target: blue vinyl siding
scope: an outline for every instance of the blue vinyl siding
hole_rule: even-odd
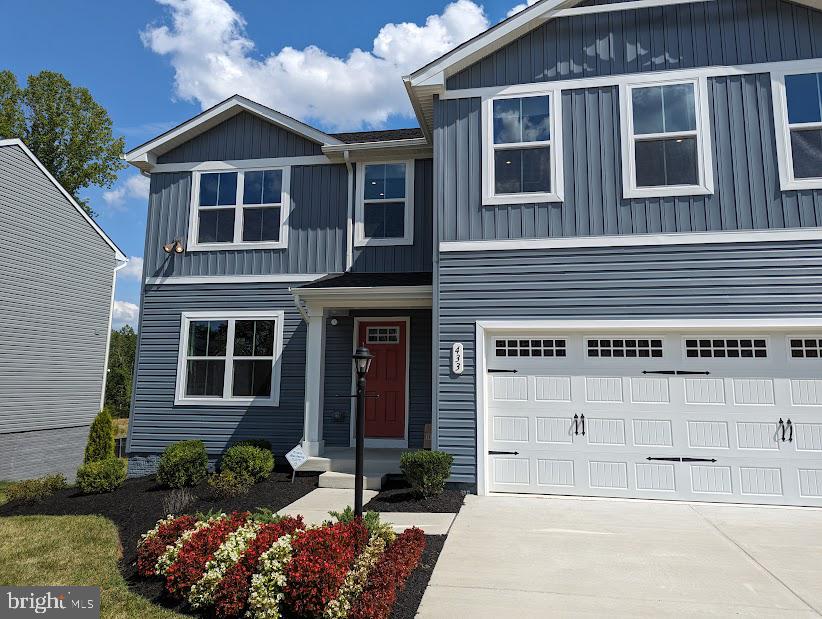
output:
[[[667,6],[553,19],[449,78],[446,85],[449,90],[558,80],[718,65],[732,65],[822,57],[822,13],[784,0],[716,0]]]
[[[437,427],[438,447],[455,455],[453,481],[474,482],[476,456],[475,327],[477,320],[515,320],[593,318],[711,318],[822,315],[822,244],[813,242],[707,245],[668,247],[615,248],[442,253],[439,265],[439,303],[437,323],[438,404]],[[450,348],[455,341],[465,344],[465,373],[457,378],[450,374]]]

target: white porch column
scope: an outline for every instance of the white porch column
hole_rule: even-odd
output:
[[[323,308],[308,308],[307,339],[306,348],[304,430],[303,449],[308,456],[320,456],[323,449],[324,443],[322,436],[323,403],[324,399],[324,371],[325,333],[326,323]]]

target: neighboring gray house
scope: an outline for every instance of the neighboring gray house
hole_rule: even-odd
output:
[[[82,460],[90,423],[102,407],[116,270],[126,263],[126,257],[19,139],[0,140],[0,480],[19,479],[60,472],[72,479]]]
[[[152,177],[137,376],[129,440],[132,474],[150,471],[163,447],[182,438],[203,438],[214,458],[236,439],[267,437],[280,454],[300,441],[316,464],[338,469],[351,442],[351,352],[361,342],[376,351],[366,418],[368,445],[396,449],[423,447],[426,424],[432,424],[432,446],[456,456],[451,481],[468,484],[479,493],[508,492],[822,505],[822,12],[814,0],[539,1],[403,79],[421,129],[329,135],[237,95],[127,154],[128,160]]]

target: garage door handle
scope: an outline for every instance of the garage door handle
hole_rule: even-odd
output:
[[[581,435],[582,434],[584,437],[586,433],[585,428],[585,417],[583,413],[580,418],[582,429]]]
[[[574,434],[577,435],[579,434],[578,426],[579,422],[579,418],[578,414],[574,414]]]
[[[789,430],[788,442],[792,442],[793,440],[793,427],[791,419],[787,419],[787,426]]]
[[[488,451],[489,455],[519,455],[519,452],[513,451]]]
[[[777,434],[781,428],[781,439],[784,443],[786,439],[785,434],[786,431],[783,419],[779,418],[778,425]]]

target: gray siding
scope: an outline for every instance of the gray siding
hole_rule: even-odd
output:
[[[47,474],[62,473],[70,483],[74,481],[76,471],[82,463],[89,429],[87,424],[76,427],[12,433],[0,433],[0,479],[7,480],[29,479]]]
[[[115,262],[114,252],[51,182],[18,146],[0,147],[0,434],[37,430],[75,428],[81,435],[100,408]],[[21,463],[22,471],[47,472],[47,468],[37,470]],[[43,467],[47,467],[54,456],[43,454]],[[36,433],[28,433],[25,440],[37,441]],[[7,454],[5,463],[13,462],[16,454]],[[0,478],[5,477],[4,470],[5,465],[0,465]],[[19,453],[20,463],[28,457]]]
[[[784,0],[717,0],[653,8],[556,19],[548,22],[446,80],[448,89],[482,87],[717,65],[730,65],[822,57],[822,13]]]
[[[417,159],[414,165],[414,225],[413,246],[354,247],[352,271],[360,272],[419,272],[432,270],[432,245],[433,241],[432,224],[433,198],[433,161],[429,159]]]
[[[230,443],[249,438],[264,438],[271,442],[276,453],[284,453],[299,442],[303,433],[306,328],[286,284],[205,285],[168,285],[146,286],[143,294],[138,363],[128,448],[129,454],[145,455],[160,453],[171,442],[190,439],[202,439],[212,455],[220,454]],[[280,397],[279,407],[193,406],[175,406],[174,401],[181,319],[183,311],[256,310],[285,310]]]
[[[408,430],[409,448],[422,448],[425,425],[432,422],[432,391],[431,386],[432,364],[432,337],[431,312],[427,310],[389,310],[385,311],[356,312],[351,316],[337,316],[338,325],[332,326],[329,322],[326,326],[326,336],[323,437],[328,445],[349,445],[351,399],[344,396],[352,392],[353,317],[384,316],[410,316],[409,351],[409,426]],[[339,413],[339,420],[335,420],[335,413]]]
[[[158,163],[175,163],[205,161],[217,161],[317,155],[322,155],[321,145],[311,141],[248,112],[244,111],[195,137],[158,158]]]
[[[291,171],[291,207],[289,217],[288,247],[284,249],[256,249],[224,251],[191,252],[172,256],[164,253],[162,246],[178,237],[187,241],[191,198],[191,173],[152,173],[147,226],[147,240],[145,258],[145,274],[150,277],[224,275],[254,275],[274,273],[323,273],[340,272],[345,269],[345,237],[347,210],[347,171],[345,165],[319,165],[315,166],[294,166]],[[214,157],[219,160],[228,157]]]
[[[712,195],[639,199],[622,199],[622,164],[618,88],[610,87],[564,91],[562,96],[563,148],[565,196],[563,202],[502,206],[482,206],[480,180],[482,175],[480,106],[478,98],[440,101],[436,104],[435,148],[437,155],[437,175],[443,195],[439,227],[442,240],[469,240],[735,230],[807,227],[822,226],[822,191],[780,191],[770,81],[768,74],[712,78],[708,80],[715,190]]]
[[[788,243],[710,245],[666,247],[575,249],[542,251],[446,253],[440,255],[437,328],[438,382],[438,447],[455,455],[453,481],[475,482],[476,407],[475,390],[475,322],[481,320],[604,318],[641,318],[702,317],[709,318],[822,315],[822,243],[794,242]],[[465,373],[459,377],[451,377],[449,355],[453,342],[465,343]]]

